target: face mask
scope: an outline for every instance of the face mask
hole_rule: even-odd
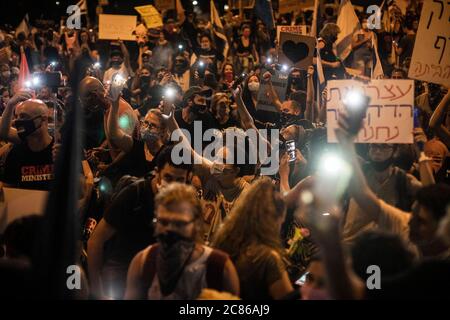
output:
[[[111,67],[115,69],[119,69],[122,63],[121,61],[112,61],[111,63]]]
[[[224,73],[224,77],[227,82],[231,82],[233,79],[233,73],[229,71]]]
[[[178,62],[175,64],[175,68],[174,68],[176,73],[182,73],[186,71],[187,70],[188,64],[186,60],[181,61],[183,62]]]
[[[216,80],[214,74],[206,74],[204,78],[204,85],[205,85],[211,88],[215,88],[216,84]]]
[[[370,161],[370,164],[373,169],[378,172],[381,172],[385,170],[391,165],[393,164],[394,160],[392,157],[383,161]]]
[[[35,124],[34,120],[42,116],[37,116],[31,119],[21,119],[15,120],[14,125],[14,126],[17,130],[17,133],[20,139],[23,141],[30,135],[40,128],[42,124],[37,127]]]
[[[140,130],[140,134],[141,140],[142,140],[149,143],[154,143],[159,140],[160,136],[156,133],[149,130],[145,128],[141,128]]]
[[[191,107],[191,111],[194,115],[198,115],[204,113],[206,111],[207,107],[206,105],[195,104]]]
[[[258,82],[252,82],[248,84],[248,87],[250,91],[254,93],[254,92],[258,92],[259,91],[260,83]]]
[[[292,85],[297,86],[299,86],[301,82],[301,81],[300,77],[292,77],[291,80]]]
[[[140,78],[141,84],[149,84],[150,82],[151,77],[146,75],[145,76],[141,76]]]
[[[11,72],[9,71],[4,71],[3,73],[2,71],[2,76],[5,78],[9,78],[11,76]]]
[[[195,248],[195,243],[192,239],[186,238],[173,231],[168,231],[168,232],[158,235],[157,238],[160,245],[160,250],[156,265],[156,271],[160,285],[161,292],[165,297],[175,290],[177,283]]]

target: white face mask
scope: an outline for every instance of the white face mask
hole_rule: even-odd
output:
[[[259,91],[260,83],[258,82],[252,82],[248,84],[248,87],[251,92],[257,92]]]

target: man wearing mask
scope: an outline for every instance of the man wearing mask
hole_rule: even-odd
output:
[[[53,165],[52,150],[54,142],[48,131],[48,107],[40,100],[33,100],[29,92],[22,91],[9,100],[8,104],[0,121],[0,138],[5,141],[11,142],[12,146],[5,160],[3,182],[7,185],[18,188],[28,189],[49,190],[53,179]],[[11,121],[14,113],[16,113],[17,117],[11,128]]]
[[[173,74],[173,78],[178,85],[182,88],[183,92],[187,92],[189,88],[190,72],[188,57],[188,56],[186,52],[181,52],[175,57],[175,61],[172,74]]]
[[[214,119],[208,110],[207,103],[205,96],[211,94],[210,90],[202,90],[202,88],[196,86],[191,88],[183,95],[183,109],[175,111],[175,118],[180,128],[187,130],[190,134],[190,141],[193,146],[196,139],[203,141],[202,137],[205,131],[211,128],[214,128]],[[200,122],[202,126],[201,137],[194,136],[194,122]]]
[[[103,83],[105,84],[109,83],[112,79],[113,74],[119,72],[123,78],[127,79],[132,73],[131,68],[128,50],[123,42],[124,41],[119,40],[120,50],[114,49],[111,51],[110,58],[110,63],[111,67],[107,70],[105,72],[103,79]]]
[[[203,245],[201,241],[202,207],[194,188],[180,183],[174,183],[166,188],[157,195],[155,201],[155,232],[158,242],[140,252],[133,260],[130,266],[127,279],[126,299],[147,299],[156,300],[179,299],[196,299],[204,288],[210,288],[219,291],[226,291],[239,296],[239,281],[235,267],[227,255],[219,250]]]
[[[369,162],[362,168],[370,188],[381,200],[405,211],[411,211],[411,206],[416,192],[422,187],[422,183],[413,176],[404,172],[402,169],[394,166],[394,159],[397,147],[392,144],[369,144],[368,156]],[[365,221],[361,218],[360,211],[362,210],[354,200],[350,199],[348,210],[346,215],[343,233],[344,242],[348,243],[353,241],[357,235],[364,231],[372,228],[370,221]]]
[[[191,166],[183,164],[177,165],[172,162],[171,155],[173,147],[165,147],[159,154],[156,160],[156,168],[154,174],[130,184],[122,189],[114,198],[90,238],[88,244],[88,267],[91,284],[92,294],[98,298],[111,298],[122,299],[125,290],[126,276],[128,267],[133,257],[141,250],[155,242],[152,221],[154,217],[154,196],[172,182],[187,183],[191,170]],[[105,248],[106,242],[110,244],[106,252]]]

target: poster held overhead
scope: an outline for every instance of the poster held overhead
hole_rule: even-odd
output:
[[[135,40],[135,35],[133,35],[133,31],[135,30],[137,17],[136,16],[122,15],[99,14],[99,39],[104,40],[118,40],[116,39],[125,40]]]
[[[314,49],[316,41],[314,37],[283,32],[280,32],[280,39],[279,51],[278,55],[280,64],[285,64],[289,67],[295,67],[300,69],[305,70],[312,64],[313,59]]]

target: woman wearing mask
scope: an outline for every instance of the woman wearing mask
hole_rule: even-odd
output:
[[[149,92],[151,85],[151,71],[147,68],[143,68],[138,71],[138,75],[133,79],[132,88],[132,96],[136,99],[136,103],[139,107],[138,109],[141,116],[145,116],[148,110],[148,106],[146,106],[146,102]]]
[[[211,112],[216,122],[215,127],[221,130],[230,127],[239,127],[238,121],[232,116],[231,111],[230,104],[230,100],[226,93],[220,92],[213,95],[211,105]]]
[[[229,254],[239,274],[242,299],[259,299],[263,300],[270,299],[283,299],[294,291],[288,276],[285,263],[285,253],[281,243],[280,234],[281,227],[285,219],[286,211],[286,206],[281,196],[269,178],[261,178],[246,189],[237,200],[229,215],[215,236],[213,246]]]
[[[260,80],[258,75],[250,75],[244,83],[243,98],[243,100],[247,109],[251,116],[255,119],[256,115],[256,112],[257,98],[260,86]]]
[[[233,65],[230,63],[225,63],[223,66],[221,74],[220,88],[224,91],[231,90],[232,87],[234,83],[235,78],[235,74]]]
[[[205,70],[207,67],[213,72],[211,73],[217,74],[218,70],[221,68],[220,64],[224,61],[224,57],[222,53],[212,46],[212,41],[210,36],[206,33],[199,36],[200,44],[200,48],[194,48],[194,52],[198,58],[196,65],[203,61]]]
[[[128,175],[139,177],[143,177],[155,168],[155,159],[162,148],[167,142],[168,138],[167,129],[163,120],[161,112],[159,109],[150,109],[141,123],[140,128],[140,134],[138,139],[130,137],[130,142],[127,148],[125,156],[112,164],[104,174],[113,180],[127,174]],[[118,126],[116,129],[122,131]]]

